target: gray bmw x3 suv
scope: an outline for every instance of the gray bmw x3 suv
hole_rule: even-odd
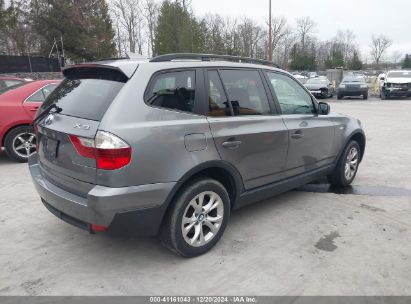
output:
[[[110,60],[72,66],[64,70],[65,79],[48,98],[39,111],[35,127],[38,138],[37,152],[29,160],[29,167],[35,186],[46,208],[62,220],[91,232],[104,232],[116,235],[159,235],[165,246],[182,256],[191,257],[204,253],[215,245],[223,233],[232,210],[297,187],[326,175],[332,185],[347,186],[353,181],[365,150],[365,136],[359,120],[344,115],[331,113],[328,104],[319,102],[291,75],[267,62],[227,56],[192,54],[172,54],[156,57],[150,60]]]

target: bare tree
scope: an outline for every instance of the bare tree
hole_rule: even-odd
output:
[[[274,17],[271,22],[272,32],[272,50],[274,53],[276,49],[281,41],[286,35],[288,29],[287,28],[287,22],[286,18],[282,17]]]
[[[155,0],[145,0],[144,11],[144,15],[146,20],[148,33],[149,40],[147,44],[149,52],[149,56],[154,54],[154,52],[155,30],[157,25],[157,21],[159,9],[159,7]]]
[[[403,56],[403,53],[397,50],[393,52],[392,53],[391,57],[394,64],[397,64]]]
[[[300,40],[302,49],[304,49],[306,45],[307,37],[314,32],[316,25],[316,24],[310,17],[306,16],[307,17],[297,18],[296,21],[297,25],[296,30]]]
[[[128,44],[130,52],[137,52],[142,54],[143,47],[143,43],[144,16],[142,10],[142,5],[141,0],[112,0],[113,10],[117,11],[116,16],[117,14],[119,24],[123,27],[127,36]]]
[[[279,42],[274,53],[274,61],[281,65],[282,67],[286,68],[290,62],[290,58],[291,50],[293,46],[296,42],[297,37],[296,36],[291,28],[287,27],[284,31],[284,35],[283,37]]]
[[[346,65],[350,62],[357,48],[356,49],[355,40],[355,36],[354,32],[348,29],[344,31],[340,30],[337,33],[337,35],[334,40],[340,45],[341,51],[343,53],[344,63]]]
[[[392,40],[383,35],[378,36],[372,35],[372,40],[370,46],[371,51],[371,55],[377,65],[379,65],[382,58],[384,54],[387,50],[392,44]]]
[[[264,36],[264,33],[261,27],[257,25],[255,21],[249,18],[243,18],[241,22],[238,27],[238,33],[241,38],[242,45],[241,56],[253,57],[257,55],[257,52],[261,57],[261,51],[259,48],[259,43]],[[262,56],[264,58],[264,50]]]

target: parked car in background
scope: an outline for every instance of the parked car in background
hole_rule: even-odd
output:
[[[364,99],[368,99],[368,96],[369,88],[364,77],[360,76],[358,76],[350,75],[345,77],[337,88],[337,99],[341,99],[345,97],[361,97]]]
[[[321,76],[319,77],[311,78],[306,81],[305,83],[305,87],[316,97],[322,98],[326,98],[333,97],[334,92],[334,88],[332,83],[325,76]]]
[[[63,71],[65,79],[43,104],[36,119],[38,139],[38,152],[29,157],[29,167],[34,184],[46,208],[61,219],[90,232],[104,232],[112,234],[131,234],[160,235],[163,244],[174,252],[186,257],[197,256],[208,251],[218,242],[229,220],[231,211],[252,203],[294,188],[327,175],[333,186],[346,186],[353,182],[365,148],[365,136],[358,119],[330,112],[330,106],[313,98],[306,88],[290,74],[269,62],[238,57],[200,54],[169,54],[146,60],[111,60],[68,67]]]
[[[300,83],[304,84],[309,78],[306,76],[299,74],[293,74],[294,78],[298,80]]]
[[[382,100],[392,97],[411,97],[411,70],[398,70],[396,71],[389,71],[386,75],[382,86],[380,90],[380,96]]]
[[[56,87],[60,80],[40,80],[42,81],[24,82],[6,88],[0,89],[0,149],[4,147],[6,154],[13,160],[21,162],[26,162],[29,156],[35,152],[36,146],[36,138],[33,129],[30,125],[34,118],[38,109],[48,96]]]
[[[11,86],[15,86],[15,85],[27,82],[27,80],[19,78],[6,76],[0,76],[0,90]]]

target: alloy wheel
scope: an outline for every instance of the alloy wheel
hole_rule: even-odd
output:
[[[19,156],[23,158],[27,158],[31,155],[36,151],[36,139],[35,134],[28,132],[24,132],[26,133],[21,133],[16,136],[13,140],[12,145],[13,151]]]
[[[344,175],[347,181],[351,180],[354,176],[357,170],[359,159],[359,155],[358,151],[356,147],[352,147],[349,152],[347,156],[345,164]]]
[[[222,225],[224,214],[224,206],[221,197],[216,193],[212,191],[205,191],[195,196],[190,202],[184,211],[181,226],[183,238],[190,246],[197,247],[203,246],[210,242],[218,233]]]

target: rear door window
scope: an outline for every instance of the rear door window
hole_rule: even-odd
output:
[[[146,95],[146,103],[153,106],[187,112],[194,112],[195,96],[195,71],[189,71],[176,71],[164,72],[157,75],[152,80]]]
[[[261,77],[257,70],[220,70],[222,80],[224,85],[234,112],[234,115],[265,115],[270,114],[270,109],[268,100]]]

